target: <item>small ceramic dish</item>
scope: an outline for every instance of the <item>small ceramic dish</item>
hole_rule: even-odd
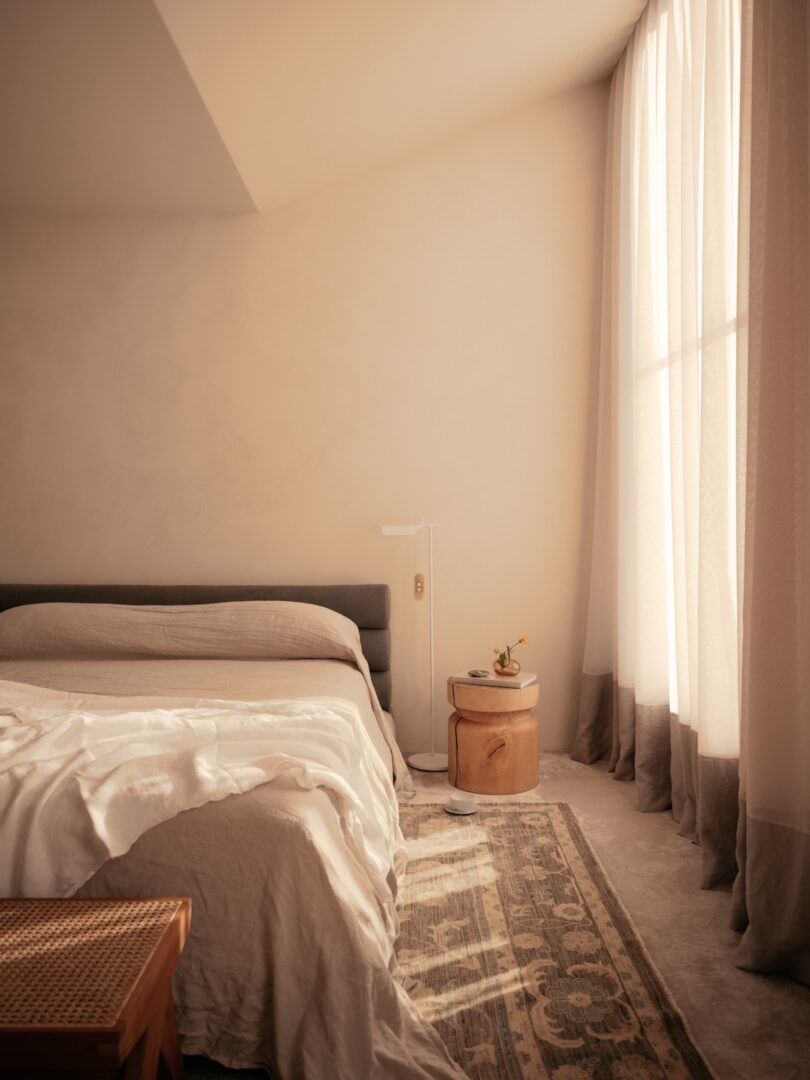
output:
[[[477,800],[471,795],[467,793],[450,794],[450,796],[444,807],[445,811],[452,814],[461,815],[468,815],[477,812],[478,808]]]

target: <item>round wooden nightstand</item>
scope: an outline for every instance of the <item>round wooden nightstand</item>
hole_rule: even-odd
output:
[[[448,681],[448,700],[455,710],[448,719],[449,782],[459,789],[481,794],[512,794],[529,790],[537,785],[539,765],[538,721],[530,712],[540,696],[537,680],[522,689],[455,682],[451,677]]]

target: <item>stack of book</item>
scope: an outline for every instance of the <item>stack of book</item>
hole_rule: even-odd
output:
[[[480,677],[472,676],[467,672],[462,673],[451,676],[450,681],[454,683],[489,686],[504,688],[513,688],[522,689],[537,681],[537,673],[522,671],[513,676],[500,676],[489,670],[486,676]]]

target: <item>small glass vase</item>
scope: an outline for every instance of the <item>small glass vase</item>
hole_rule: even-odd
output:
[[[496,675],[507,677],[513,677],[520,673],[521,668],[519,663],[516,659],[512,659],[502,666],[496,659],[493,663],[493,670]]]

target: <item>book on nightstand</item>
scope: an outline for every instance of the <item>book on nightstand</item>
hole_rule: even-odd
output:
[[[490,671],[487,676],[481,677],[470,676],[467,671],[450,677],[450,682],[460,684],[479,685],[493,687],[522,689],[537,681],[537,673],[520,671],[516,676],[500,676]]]

